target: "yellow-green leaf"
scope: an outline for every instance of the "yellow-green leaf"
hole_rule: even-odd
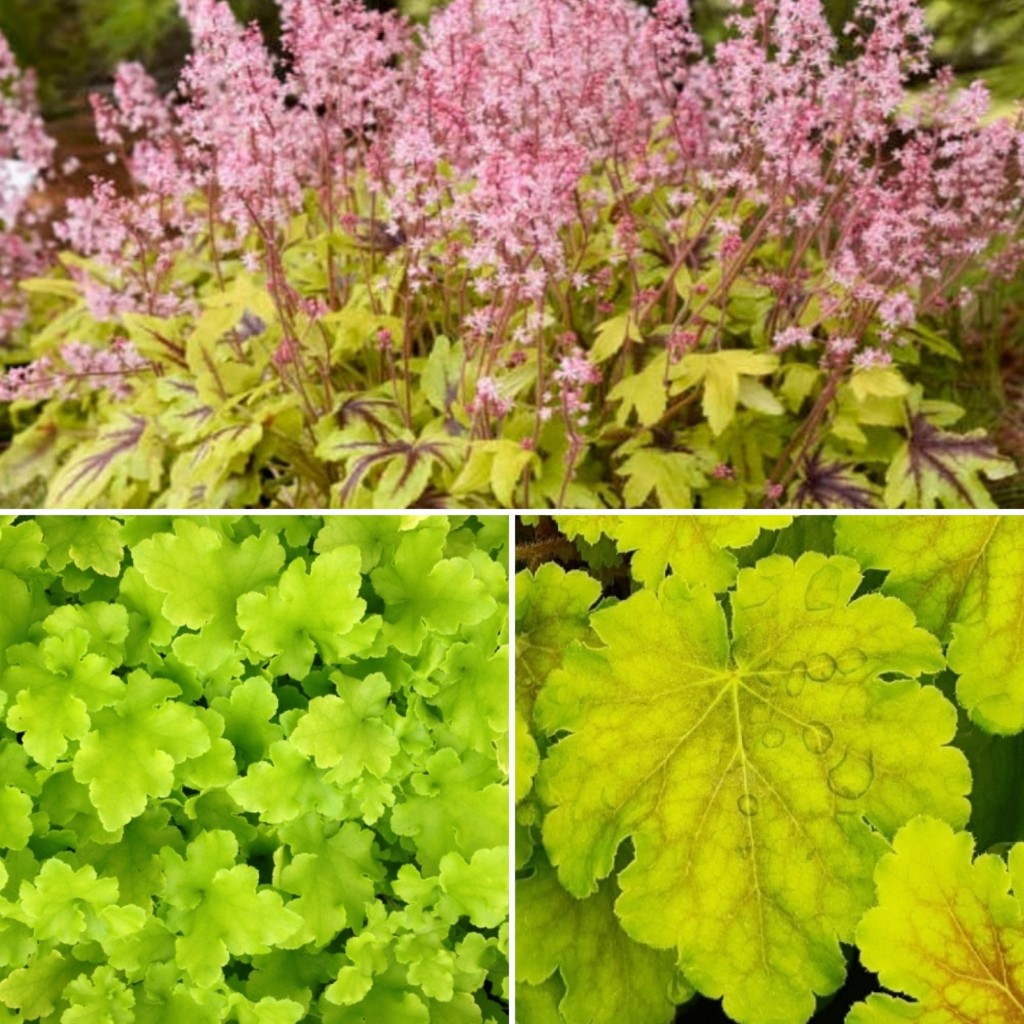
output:
[[[542,837],[563,885],[579,899],[593,893],[614,868],[622,843],[631,838],[634,858],[620,874],[615,913],[629,936],[658,949],[675,949],[687,980],[709,998],[724,998],[724,1011],[738,1024],[804,1024],[814,1011],[816,994],[829,994],[842,984],[846,964],[838,943],[851,941],[859,918],[873,904],[873,871],[890,835],[922,810],[961,825],[969,813],[970,772],[964,755],[948,745],[956,729],[956,710],[935,687],[919,685],[917,675],[939,671],[945,662],[936,638],[915,626],[911,611],[895,599],[874,593],[853,599],[863,580],[856,561],[811,552],[794,561],[773,555],[740,572],[730,600],[731,622],[709,588],[671,576],[656,591],[646,588],[590,616],[602,645],[572,645],[538,697],[535,718],[549,736],[558,736],[538,774],[537,790],[549,806]]]
[[[600,364],[618,353],[627,340],[640,340],[640,335],[630,314],[626,313],[614,317],[599,325],[594,341],[589,353],[590,359]]]
[[[889,1024],[909,1020],[924,1024],[1024,1024],[1024,925],[1021,898],[1024,893],[1024,844],[1018,842],[1010,851],[1008,864],[993,854],[972,859],[974,840],[968,832],[956,833],[944,822],[921,816],[908,823],[895,837],[893,851],[882,859],[875,870],[879,904],[868,912],[856,931],[861,958],[870,970],[877,972],[883,987],[913,998],[911,1003],[880,993],[853,1008],[846,1024]]]

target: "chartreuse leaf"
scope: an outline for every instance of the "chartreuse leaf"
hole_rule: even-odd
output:
[[[534,573],[524,571],[517,574],[515,582],[516,624],[516,706],[529,721],[532,716],[535,699],[550,672],[561,663],[563,654],[574,639],[584,641],[594,636],[589,624],[590,609],[600,597],[601,589],[599,582],[583,571],[567,572],[554,562],[546,562]]]
[[[96,968],[90,976],[80,976],[69,983],[63,994],[71,1004],[61,1017],[62,1024],[134,1024],[135,1018],[133,1012],[135,1001],[134,993],[110,966],[101,966]]]
[[[362,581],[360,551],[350,546],[335,549],[314,559],[307,573],[303,558],[293,560],[282,575],[279,583],[263,593],[247,593],[238,598],[238,623],[244,629],[242,641],[258,654],[270,658],[269,669],[276,675],[284,674],[300,680],[307,674],[318,652],[327,663],[334,663],[356,650],[369,647],[377,630],[377,621],[370,619],[365,624],[369,629],[354,629],[363,618],[366,602],[358,596]]]
[[[481,980],[479,969],[471,964],[460,964],[460,956],[442,944],[443,927],[421,921],[419,915],[409,911],[389,912],[376,901],[368,909],[367,925],[344,945],[347,963],[338,971],[336,980],[326,989],[321,1007],[324,1022],[420,1022],[424,1024],[478,1024],[482,1021],[481,1004],[486,1005],[486,999],[475,999],[465,987],[477,988]]]
[[[883,987],[910,997],[913,1003],[878,993],[852,1009],[847,1024],[888,1024],[909,1020],[925,1024],[1022,1024],[1024,1017],[1024,844],[1017,843],[1010,851],[1008,864],[994,854],[972,859],[974,840],[968,832],[955,833],[946,822],[918,816],[896,834],[892,852],[880,860],[875,875],[878,892],[877,906],[867,912],[856,931],[863,962],[878,974]]]
[[[98,503],[111,507],[123,507],[137,494],[138,482],[145,482],[151,490],[157,488],[162,477],[165,451],[158,427],[149,417],[125,411],[116,411],[108,421],[96,423],[93,438],[73,445],[73,455],[50,477],[44,507],[79,509],[91,507]]]
[[[320,554],[344,545],[353,545],[360,551],[362,558],[361,571],[366,574],[384,561],[390,561],[401,536],[402,519],[397,516],[339,516],[328,519],[319,532],[313,547]]]
[[[324,773],[288,741],[272,743],[269,750],[270,761],[260,761],[250,766],[247,775],[229,784],[228,791],[241,807],[253,813],[258,813],[264,821],[275,824],[291,820],[311,809],[317,810],[329,817],[337,815],[344,806],[344,797],[337,788],[324,781]]]
[[[429,629],[446,636],[455,634],[461,626],[479,623],[493,614],[497,606],[483,581],[475,577],[473,566],[469,559],[459,557],[447,559],[441,557],[445,534],[435,529],[419,529],[402,534],[390,565],[378,567],[371,572],[373,587],[385,603],[383,635],[384,640],[406,654],[417,654]]]
[[[217,697],[211,703],[211,708],[221,716],[225,724],[225,736],[246,763],[262,760],[271,744],[283,738],[280,725],[273,721],[279,703],[271,684],[261,677],[252,677],[231,688],[229,697]]]
[[[141,815],[131,820],[124,828],[120,842],[110,842],[110,836],[104,833],[97,836],[95,842],[79,844],[79,853],[83,862],[91,864],[101,876],[117,879],[120,902],[145,907],[150,905],[150,900],[162,889],[164,874],[159,852],[165,845],[177,849],[184,849],[184,839],[171,820],[167,808],[152,805]]]
[[[565,891],[545,858],[538,856],[533,874],[516,882],[516,923],[519,936],[516,959],[517,1003],[534,1001],[530,991],[560,973],[565,993],[552,1020],[569,1024],[589,1024],[597,1020],[627,1020],[632,1024],[663,1024],[672,1018],[676,999],[668,995],[679,975],[671,952],[651,949],[632,940],[621,928],[613,909],[617,888],[610,879],[602,882],[597,892],[581,901]]]
[[[508,731],[508,650],[504,645],[488,650],[478,643],[458,643],[450,646],[436,676],[441,685],[437,694],[431,697],[431,705],[441,711],[452,732],[467,748],[486,753],[504,741]]]
[[[439,867],[439,883],[445,894],[441,902],[442,912],[452,920],[464,916],[473,924],[483,928],[496,928],[507,919],[509,911],[509,896],[507,885],[509,866],[509,851],[507,846],[477,850],[468,861],[455,851],[442,856]]]
[[[107,659],[115,668],[123,662],[125,644],[129,628],[127,610],[121,605],[102,602],[93,602],[85,605],[65,605],[52,611],[42,624],[47,634],[60,637],[75,629],[83,629],[89,635],[89,649]]]
[[[174,785],[174,765],[205,752],[210,747],[210,737],[196,716],[195,709],[171,699],[181,692],[176,685],[166,680],[152,678],[141,669],[128,675],[126,696],[112,707],[94,716],[94,729],[82,742],[73,762],[75,779],[89,786],[89,795],[105,828],[113,832],[144,811],[149,798],[166,796]]]
[[[100,516],[46,516],[36,520],[41,528],[46,549],[46,562],[57,571],[63,570],[70,562],[82,570],[89,569],[106,576],[117,576],[120,570],[124,547],[121,538],[122,523],[113,519]]]
[[[658,508],[693,508],[693,489],[707,485],[705,460],[691,452],[664,451],[656,448],[641,447],[626,458],[616,472],[625,479],[622,495],[627,508],[643,508],[654,491],[656,499],[654,503]]]
[[[12,1009],[20,1010],[24,1020],[33,1020],[50,1015],[68,983],[82,971],[82,966],[56,950],[52,949],[45,953],[39,953],[24,967],[15,970],[0,983],[0,1002]]]
[[[347,822],[328,840],[320,836],[311,843],[303,843],[302,848],[281,871],[280,886],[298,898],[289,903],[289,909],[303,917],[304,925],[296,939],[301,942],[313,942],[320,946],[327,945],[335,935],[347,928],[358,931],[365,920],[365,906],[375,898],[375,885],[384,875],[374,856],[372,832],[352,822]]]
[[[912,608],[921,625],[947,640],[964,603],[977,604],[979,595],[989,590],[994,582],[992,573],[1013,575],[1011,545],[1024,543],[1024,522],[1016,517],[980,516],[839,516],[836,522],[836,550],[857,558],[863,566],[888,571],[882,591],[897,597]],[[1024,573],[1021,573],[1021,587],[1024,594]]]
[[[305,1008],[294,1000],[265,997],[254,1003],[238,993],[231,993],[229,998],[232,1012],[237,1015],[238,1024],[297,1024],[305,1017]]]
[[[539,985],[516,985],[516,1012],[518,1024],[564,1024],[564,1019],[560,1011],[560,1004],[564,995],[564,988],[558,975],[553,973],[547,980]]]
[[[608,397],[609,402],[621,402],[615,421],[624,427],[635,409],[638,422],[643,426],[652,426],[664,415],[667,405],[666,375],[668,366],[667,352],[650,360],[640,371],[626,375],[611,388]]]
[[[623,346],[627,340],[637,341],[641,340],[640,332],[631,314],[625,313],[613,317],[600,324],[596,331],[595,338],[589,353],[590,358],[595,362],[599,363],[605,361],[615,355]]]
[[[605,648],[573,645],[539,697],[536,715],[549,734],[570,733],[553,746],[539,776],[540,794],[553,808],[544,821],[543,839],[563,885],[579,899],[593,893],[612,870],[620,844],[631,837],[636,857],[620,875],[616,914],[631,937],[659,949],[677,948],[681,969],[699,992],[724,999],[725,1013],[742,1024],[803,1024],[814,1008],[814,994],[834,991],[844,979],[840,941],[850,942],[857,919],[872,902],[872,870],[886,847],[885,836],[922,810],[961,824],[968,816],[969,769],[961,752],[946,746],[957,726],[955,708],[934,687],[921,687],[912,677],[941,669],[944,660],[936,638],[915,626],[911,611],[896,599],[873,593],[850,601],[863,579],[856,561],[809,552],[796,561],[774,555],[739,573],[731,601],[731,626],[711,590],[675,577],[592,614],[592,624]]]
[[[529,794],[540,762],[538,747],[518,706],[515,710],[515,800],[518,804]]]
[[[129,628],[125,646],[125,660],[127,664],[136,665],[144,661],[153,650],[161,650],[169,646],[178,629],[162,612],[165,595],[148,584],[145,579],[133,565],[128,567],[121,578],[119,586],[120,607],[126,608]]]
[[[27,577],[33,574],[40,574],[48,552],[47,546],[43,541],[42,529],[36,520],[28,520],[17,524],[0,526],[0,568],[19,576]]]
[[[638,582],[646,586],[657,586],[668,570],[690,583],[702,583],[717,592],[726,590],[735,582],[738,565],[735,555],[729,550],[746,546],[754,542],[761,530],[781,530],[792,522],[792,516],[764,515],[760,516],[603,516],[592,520],[604,534],[612,538],[620,551],[632,553],[631,573]],[[586,519],[569,515],[555,517],[566,536],[574,537]]]
[[[73,629],[61,637],[48,637],[37,646],[26,644],[10,648],[6,654],[11,665],[3,682],[4,688],[15,697],[7,716],[7,723],[10,728],[24,733],[22,742],[27,752],[42,765],[52,768],[68,748],[68,740],[81,740],[89,730],[89,713],[116,702],[124,691],[124,682],[113,674],[111,661],[89,652],[89,633],[83,629]]]
[[[507,828],[508,796],[506,787],[495,780],[495,767],[490,759],[470,751],[462,761],[452,748],[435,752],[427,759],[425,771],[412,776],[410,786],[403,799],[393,810],[391,824],[396,834],[415,837],[417,861],[430,872],[436,873],[446,852],[455,851],[469,859],[477,850],[493,847],[493,836]]]
[[[262,953],[292,937],[302,927],[303,919],[285,907],[279,894],[266,889],[257,890],[258,874],[254,867],[233,863],[238,852],[237,841],[232,833],[214,830],[205,834],[189,845],[186,859],[167,847],[162,852],[168,875],[168,897],[172,906],[167,917],[167,924],[178,933],[175,943],[177,963],[199,986],[206,987],[216,983],[229,956]]]
[[[6,569],[0,566],[0,599],[4,612],[0,617],[0,711],[8,701],[10,686],[4,681],[3,676],[9,663],[9,652],[19,644],[28,640],[30,631],[46,613],[45,600],[23,580]]]
[[[385,774],[400,745],[395,730],[396,712],[389,702],[392,686],[382,673],[374,673],[363,679],[352,679],[333,672],[332,677],[341,696],[329,695],[315,698],[310,702],[308,710],[299,720],[290,738],[295,749],[312,757],[318,767],[331,769],[330,780],[343,784],[354,781],[366,771],[379,778]]]
[[[841,519],[837,531],[837,544],[869,566],[890,571],[882,589],[901,598],[912,607],[923,625],[945,638],[951,637],[948,649],[949,664],[959,675],[956,696],[978,726],[992,733],[1009,734],[1024,731],[1024,566],[1019,555],[1024,545],[1024,520],[1010,516],[922,517],[908,518],[882,517],[868,521],[852,517]]]
[[[150,587],[165,594],[162,613],[171,623],[201,632],[180,634],[174,642],[174,650],[182,660],[198,669],[211,672],[233,657],[242,632],[236,620],[236,603],[242,594],[260,590],[276,582],[284,559],[284,551],[274,533],[268,532],[248,537],[237,545],[218,530],[181,518],[175,521],[173,534],[161,533],[141,542],[133,549],[133,562]]]
[[[32,798],[15,786],[5,785],[0,787],[0,848],[19,850],[25,847],[33,831],[31,816],[33,805]]]
[[[710,353],[697,353],[684,355],[670,375],[675,383],[675,391],[681,391],[703,382],[702,409],[714,436],[720,436],[735,418],[737,403],[743,399],[744,403],[757,407],[764,404],[761,392],[744,394],[744,387],[752,383],[749,378],[773,373],[779,366],[778,355],[740,350],[724,350]],[[782,407],[776,403],[769,403],[762,411],[778,415],[782,413]]]
[[[974,430],[962,435],[946,431],[934,425],[920,412],[911,416],[908,441],[893,455],[887,472],[883,501],[888,508],[993,508],[994,504],[985,482],[1003,479],[1018,471],[1015,463],[1004,456],[983,430]]]

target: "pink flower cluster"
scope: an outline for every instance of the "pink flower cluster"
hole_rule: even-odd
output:
[[[573,433],[586,426],[592,405],[586,398],[587,388],[602,383],[601,370],[591,362],[581,348],[575,347],[559,358],[558,365],[552,375],[552,387],[544,394],[544,405],[540,413],[541,420],[549,420],[556,409],[560,411],[569,430]]]
[[[512,401],[502,394],[498,383],[493,377],[483,376],[477,380],[474,397],[467,407],[467,411],[472,415],[500,419],[510,411],[513,405]]]
[[[138,189],[130,196],[118,196],[107,182],[97,181],[90,197],[69,202],[68,217],[58,230],[63,240],[80,253],[96,257],[113,270],[106,284],[90,283],[97,316],[105,308],[114,314],[132,308],[164,315],[187,308],[186,300],[170,293],[167,274],[177,255],[209,244],[216,258],[241,248],[254,230],[272,250],[281,225],[302,207],[307,187],[335,188],[335,177],[351,169],[352,153],[401,105],[403,72],[399,58],[411,45],[407,27],[398,17],[369,12],[353,0],[280,0],[285,42],[294,56],[287,69],[267,49],[255,25],[240,27],[224,0],[180,0],[179,5],[193,36],[193,48],[173,98],[162,98],[155,83],[138,64],[122,64],[116,76],[113,102],[97,97],[92,100],[99,136],[127,165]],[[195,196],[205,196],[208,214],[196,216]],[[141,265],[126,271],[124,263]]]
[[[342,205],[355,214],[351,173],[364,162],[388,219],[407,239],[413,287],[427,282],[438,259],[467,268],[478,295],[540,304],[551,282],[576,272],[567,260],[566,231],[574,222],[586,232],[608,201],[636,198],[666,184],[676,206],[690,211],[700,197],[740,195],[761,205],[760,230],[784,234],[801,252],[813,247],[826,257],[827,276],[844,290],[844,313],[880,305],[891,327],[894,296],[937,296],[960,267],[1017,226],[1022,198],[1012,179],[1021,151],[1021,129],[1003,120],[982,124],[988,101],[982,85],[960,94],[942,80],[914,108],[907,105],[907,77],[926,71],[929,39],[917,0],[861,0],[846,34],[855,56],[841,61],[820,0],[763,0],[735,5],[731,36],[704,57],[694,36],[686,0],[661,0],[651,14],[629,0],[456,0],[434,17],[419,47],[403,20],[368,11],[356,0],[279,0],[288,62],[282,70],[253,28],[237,26],[223,0],[179,0],[195,43],[179,87],[182,101],[169,108],[137,64],[120,70],[113,103],[95,101],[101,136],[118,150],[131,146],[131,168],[147,194],[119,210],[99,188],[94,213],[75,208],[64,236],[83,251],[109,258],[125,241],[122,227],[103,240],[86,222],[121,220],[149,252],[166,250],[168,234],[184,246],[226,224],[236,245],[254,228],[267,236],[302,205],[304,189],[315,186]],[[756,224],[733,211],[715,220],[720,259],[739,258]],[[634,259],[641,224],[627,209],[617,223],[618,259]],[[213,206],[210,226],[183,212],[184,198],[198,192]],[[580,185],[596,169],[607,173],[607,186],[587,192]],[[775,325],[782,333],[794,325],[783,315]]]
[[[45,355],[21,367],[15,367],[0,375],[0,401],[40,402],[58,396],[67,398],[86,392],[106,390],[116,398],[125,398],[131,394],[135,377],[150,370],[150,365],[127,339],[116,338],[106,348],[97,348],[81,342],[70,342],[60,347],[58,359]]]
[[[682,35],[626,0],[456,0],[432,19],[416,68],[408,102],[398,114],[394,134],[377,154],[377,179],[395,217],[404,225],[416,251],[452,238],[464,239],[466,262],[471,269],[495,268],[503,291],[517,283],[524,299],[540,300],[548,277],[566,272],[563,229],[580,215],[577,190],[582,177],[603,162],[648,161],[647,147],[657,120],[669,113],[668,96],[673,92],[658,61],[676,60],[693,45],[687,18]],[[542,266],[544,273],[528,275],[530,264]]]
[[[769,281],[774,296],[767,341],[779,353],[816,348],[827,369],[880,365],[913,319],[952,301],[969,266],[1011,275],[1024,260],[1024,131],[1020,122],[988,118],[988,97],[982,85],[959,91],[947,75],[912,96],[907,81],[928,72],[928,36],[919,0],[860,0],[841,41],[830,31],[821,0],[732,0],[729,37],[705,54],[693,33],[687,0],[660,0],[651,12],[630,0],[452,0],[417,38],[404,19],[367,10],[358,0],[280,0],[285,58],[274,57],[254,26],[238,26],[224,0],[178,0],[195,45],[171,103],[137,64],[119,69],[112,100],[94,100],[99,135],[129,166],[137,188],[129,197],[98,181],[90,198],[71,201],[60,238],[100,269],[79,279],[95,317],[113,321],[130,309],[162,316],[189,311],[194,301],[173,271],[180,257],[211,252],[217,276],[223,259],[241,258],[251,272],[265,274],[283,320],[311,313],[284,271],[283,226],[316,198],[328,231],[345,230],[386,259],[396,249],[410,293],[445,280],[452,285],[467,347],[493,350],[480,366],[507,365],[506,343],[556,345],[549,310],[580,301],[602,318],[628,307],[642,333],[668,308],[673,283],[650,285],[650,253],[677,269],[717,261],[723,290],[748,269]],[[0,149],[42,170],[52,152],[31,103],[31,79],[20,77],[4,45],[0,52]],[[584,352],[563,346],[541,415],[560,409],[573,430],[587,419],[586,389],[601,377]],[[667,334],[673,360],[708,341],[699,306],[726,307],[703,280]],[[33,255],[23,233],[0,238],[0,296]],[[498,382],[480,377],[469,411],[498,416]],[[611,251],[595,261],[588,241],[611,220]],[[781,254],[775,265],[753,267],[760,243],[772,240]],[[328,308],[337,308],[338,275],[329,272]]]

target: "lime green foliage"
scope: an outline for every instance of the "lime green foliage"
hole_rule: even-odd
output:
[[[735,582],[737,562],[729,550],[750,544],[762,529],[782,529],[793,520],[790,516],[670,517],[609,517],[589,520],[590,527],[611,538],[620,552],[636,552],[631,561],[631,571],[636,581],[646,586],[655,586],[664,576],[667,568],[687,582],[704,584],[716,592],[726,589]],[[556,519],[567,536],[576,537],[578,528],[589,521],[581,517],[561,516]]]
[[[516,582],[516,705],[528,719],[532,715],[534,702],[549,673],[560,664],[563,653],[573,640],[584,641],[593,636],[589,623],[589,611],[600,595],[600,584],[584,572],[566,572],[553,562],[541,566],[536,573],[520,573]]]
[[[864,564],[890,571],[883,590],[901,598],[913,608],[920,621],[949,642],[948,655],[950,667],[958,673],[957,696],[976,724],[990,732],[1004,734],[1024,731],[1024,570],[1019,557],[1024,547],[1024,521],[1016,517],[984,517],[948,519],[925,517],[904,521],[886,518],[868,521],[846,520],[839,526],[839,547],[856,555]]]
[[[925,956],[949,983],[966,960],[922,916],[918,898],[966,911],[971,838],[961,868],[925,867],[943,856],[941,839],[916,837],[923,815],[946,837],[967,823],[989,843],[1014,843],[1024,873],[1024,828],[1019,799],[1020,743],[984,734],[989,718],[976,714],[977,666],[991,646],[1003,660],[1003,678],[1015,679],[1020,656],[1000,645],[1017,608],[1009,582],[1024,572],[1017,520],[989,518],[797,517],[590,517],[558,516],[562,536],[589,546],[610,538],[620,555],[617,566],[568,572],[550,562],[517,575],[518,744],[526,771],[517,778],[517,981],[527,1023],[547,1024],[603,1019],[595,1008],[625,994],[597,993],[588,960],[598,950],[610,976],[647,978],[632,996],[639,1019],[668,1023],[684,994],[674,970],[701,996],[721,1000],[728,1017],[743,1024],[801,1024],[813,1018],[817,999],[841,988],[847,971],[841,944],[860,945],[862,958],[886,986],[918,998],[923,1007],[874,997],[850,1017],[849,1024],[918,1020],[946,1024],[1024,1020],[1024,1007],[1002,1017],[965,1002],[960,1013],[930,1016]],[[1022,928],[1020,907],[1007,916],[1005,889],[990,879],[977,894],[994,902],[993,919]],[[986,789],[972,800],[971,764]],[[934,982],[954,1003],[966,993]],[[1018,935],[1003,946],[1007,952],[1024,944]]]
[[[861,577],[855,562],[808,554],[795,564],[780,555],[742,573],[733,596],[733,641],[730,650],[724,613],[709,590],[669,580],[657,591],[645,591],[591,618],[607,651],[572,649],[546,689],[537,709],[549,732],[566,729],[574,734],[552,748],[544,779],[545,795],[554,806],[543,827],[545,844],[568,891],[583,897],[611,870],[619,843],[631,835],[638,857],[620,876],[619,916],[629,934],[659,948],[677,947],[686,973],[703,992],[725,996],[725,1010],[738,1020],[804,1020],[813,1007],[812,991],[828,992],[842,980],[842,961],[836,939],[847,939],[870,898],[870,878],[881,843],[860,816],[888,832],[921,805],[963,823],[969,776],[963,756],[941,745],[953,737],[956,714],[940,694],[909,681],[898,686],[877,681],[883,671],[916,675],[943,665],[938,642],[915,627],[909,610],[876,594],[847,604]],[[934,777],[959,780],[948,797],[931,793]],[[631,752],[611,766],[608,755],[626,737]],[[797,880],[791,871],[794,854],[809,862]],[[723,879],[721,865],[728,850],[735,868]],[[893,738],[909,730],[913,740],[899,744]],[[758,1015],[764,1005],[774,1006],[772,1019]]]
[[[507,1024],[508,888],[507,530],[473,516],[326,520],[320,517],[98,517],[0,519],[0,666],[0,1020],[69,1024],[284,1024],[380,1020]],[[412,584],[417,578],[461,588],[449,601],[425,605]]]
[[[539,753],[537,745],[530,731],[529,726],[520,708],[517,707],[515,713],[515,761],[516,767],[515,780],[515,793],[516,803],[520,802],[529,794],[539,763]]]
[[[1024,890],[1024,844],[1017,843],[1009,852],[1008,863],[990,853],[971,861],[975,843],[969,833],[955,833],[945,822],[923,817],[911,821],[896,835],[891,853],[877,867],[878,905],[864,917],[856,936],[867,967],[879,973],[881,983],[888,989],[912,997],[912,1004],[877,994],[851,1012],[847,1024],[881,1024],[909,1020],[927,1024],[968,1021],[972,1024],[1018,1024],[1024,1020],[1024,915],[1020,898]]]
[[[271,657],[271,671],[297,678],[307,675],[318,649],[326,661],[335,661],[349,653],[344,637],[362,620],[366,605],[357,595],[362,579],[360,572],[361,554],[355,547],[346,547],[315,558],[307,574],[305,563],[301,558],[292,561],[282,576],[280,585],[269,589],[266,594],[248,593],[239,600],[238,619],[244,630],[243,641],[258,652]],[[375,633],[379,623],[372,620],[368,624]],[[368,637],[360,637],[358,648]]]
[[[356,780],[366,771],[378,778],[385,774],[401,745],[394,733],[398,720],[397,712],[387,703],[392,688],[383,673],[373,673],[364,680],[335,678],[345,694],[344,698],[332,695],[314,698],[292,733],[291,741],[298,750],[312,758],[319,768],[332,768],[327,779],[344,783]]]
[[[129,674],[126,695],[112,707],[94,716],[91,731],[82,741],[73,761],[75,779],[89,786],[90,798],[104,827],[113,832],[144,811],[149,798],[167,796],[174,785],[174,765],[207,752],[210,746],[210,738],[198,720],[195,710],[170,699],[180,694],[179,687],[165,680],[152,678],[140,670]]]
[[[516,995],[531,999],[525,990],[548,980],[559,967],[566,994],[558,1006],[564,1020],[584,1024],[597,1019],[628,1020],[633,1024],[660,1024],[673,1011],[669,993],[678,975],[673,955],[634,943],[617,924],[613,911],[615,888],[612,882],[604,882],[597,893],[583,900],[574,899],[560,886],[550,866],[540,857],[534,874],[517,886],[517,925],[525,934],[538,937],[517,955],[517,975],[525,984]],[[522,1024],[537,1024],[545,1018],[524,1016]],[[619,970],[608,971],[608,963],[617,963]]]
[[[176,520],[174,534],[164,533],[141,542],[133,552],[133,560],[147,585],[165,595],[161,612],[173,625],[199,631],[180,633],[172,645],[175,653],[194,668],[207,671],[236,656],[236,646],[242,635],[236,605],[241,595],[257,591],[277,580],[284,558],[284,551],[274,532],[247,537],[237,544],[213,527],[201,526],[191,519]]]

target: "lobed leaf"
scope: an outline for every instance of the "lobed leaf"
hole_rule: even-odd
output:
[[[560,975],[565,992],[549,1015],[524,1015],[524,1021],[588,1024],[597,1020],[628,1020],[633,1024],[663,1024],[672,1017],[676,999],[669,996],[678,975],[673,954],[636,943],[623,931],[613,911],[617,888],[611,880],[603,881],[595,894],[576,900],[559,883],[554,871],[544,858],[539,858],[531,875],[516,882],[516,921],[521,939],[516,960],[517,1006],[539,999],[534,990]]]
[[[975,723],[991,733],[1008,734],[1024,731],[1024,571],[1018,555],[1024,542],[1024,522],[1015,517],[975,516],[950,518],[916,517],[909,520],[883,517],[869,521],[841,520],[837,529],[838,547],[855,555],[867,566],[889,570],[883,589],[907,602],[925,626],[947,640],[949,665],[958,673],[957,696]]]
[[[242,634],[237,619],[236,605],[241,595],[267,587],[276,581],[284,560],[284,552],[275,535],[269,532],[247,537],[237,545],[215,529],[185,519],[176,519],[173,534],[159,534],[136,545],[133,551],[133,561],[148,585],[165,595],[161,612],[172,623],[202,632],[181,634],[174,642],[175,652],[189,665],[208,672],[222,665],[234,655],[234,649]]]
[[[327,663],[336,663],[347,655],[368,647],[376,630],[372,620],[368,623],[369,629],[354,630],[363,618],[367,604],[358,595],[362,581],[360,550],[354,547],[338,547],[314,559],[308,569],[301,557],[292,561],[282,575],[279,583],[263,593],[245,593],[237,601],[238,623],[243,628],[242,641],[258,654],[270,658],[269,667],[275,675],[285,674],[300,680],[308,673],[317,654]]]
[[[915,626],[911,611],[893,598],[870,594],[851,600],[862,579],[853,560],[807,552],[797,561],[774,555],[738,573],[730,624],[710,589],[674,577],[593,614],[590,620],[604,647],[572,646],[537,701],[538,720],[550,736],[569,733],[552,747],[538,779],[539,793],[552,808],[544,820],[543,839],[563,885],[581,899],[612,871],[621,843],[631,838],[636,858],[620,873],[616,912],[629,936],[656,948],[677,950],[681,967],[698,992],[723,999],[727,1014],[743,1024],[800,1024],[812,1013],[815,993],[827,994],[840,985],[845,964],[838,943],[851,941],[855,924],[872,899],[871,877],[888,835],[923,809],[957,824],[967,819],[970,776],[963,754],[947,746],[956,728],[955,710],[935,688],[919,686],[916,676],[943,668],[942,651],[934,637]]]
[[[641,517],[607,516],[594,520],[597,529],[612,539],[620,551],[632,554],[630,570],[637,582],[648,587],[657,586],[669,571],[690,583],[702,583],[717,592],[727,590],[735,581],[739,562],[730,550],[747,546],[757,538],[761,530],[781,530],[792,522],[791,516],[763,515],[759,516],[667,516]],[[583,518],[562,515],[555,518],[568,537],[576,536]]]
[[[992,498],[985,485],[985,480],[996,481],[1016,473],[1016,465],[1002,454],[981,429],[962,435],[945,431],[932,424],[919,412],[912,417],[908,441],[893,457],[887,472],[884,499],[885,505],[892,508],[993,508]]]
[[[926,1024],[968,1021],[972,1024],[1020,1024],[1024,1019],[1024,914],[1020,897],[1024,887],[1024,844],[1013,845],[1007,863],[993,854],[972,858],[974,843],[969,833],[955,832],[946,822],[918,816],[896,834],[892,851],[879,862],[876,873],[878,905],[867,912],[856,931],[862,958],[886,988],[911,998],[909,1003],[892,996],[877,994],[852,1009],[847,1024],[880,1024],[908,1020]]]
[[[194,709],[169,699],[181,693],[176,685],[165,680],[152,678],[140,669],[128,675],[125,697],[93,718],[93,730],[83,739],[73,762],[75,779],[89,786],[89,795],[105,828],[113,832],[144,811],[150,798],[167,796],[173,786],[175,765],[210,748],[210,737],[198,720]]]

